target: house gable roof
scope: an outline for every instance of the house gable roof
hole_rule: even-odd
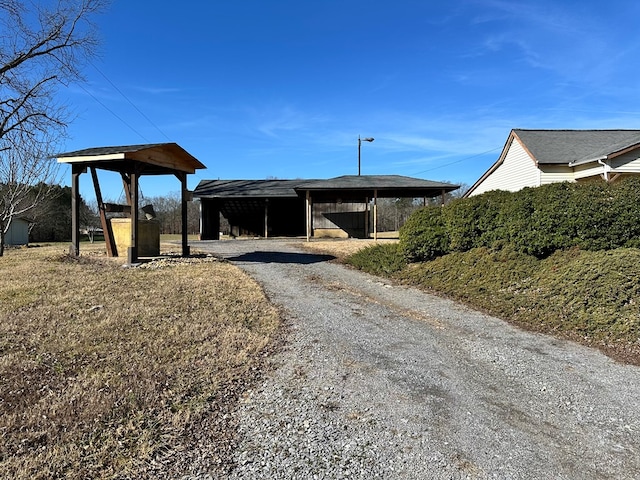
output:
[[[640,148],[640,130],[542,130],[512,129],[498,159],[467,191],[464,196],[467,197],[495,171],[504,163],[507,154],[514,140],[518,141],[537,166],[541,164],[574,166],[580,164],[607,158],[611,158],[636,148]]]

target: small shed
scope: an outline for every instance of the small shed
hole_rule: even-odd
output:
[[[182,220],[182,255],[190,255],[187,240],[187,201],[191,199],[187,187],[187,175],[206,167],[194,157],[175,143],[162,143],[152,144],[90,148],[61,154],[58,155],[58,162],[70,164],[72,168],[72,236],[71,255],[78,255],[80,234],[79,211],[80,204],[79,181],[80,175],[90,170],[100,211],[102,227],[104,231],[108,255],[113,256],[117,255],[114,237],[110,222],[106,218],[107,205],[103,203],[96,170],[101,169],[116,172],[121,175],[130,218],[130,241],[127,250],[128,263],[134,263],[138,260],[139,236],[139,216],[138,211],[139,191],[138,184],[140,175],[175,175],[181,184]]]
[[[29,241],[29,228],[30,222],[23,218],[18,217],[12,219],[7,232],[6,231],[4,239],[7,246],[14,246],[27,245]]]

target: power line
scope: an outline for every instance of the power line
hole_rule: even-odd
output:
[[[417,175],[423,173],[450,166],[458,163],[485,155],[496,151],[501,149],[503,147],[497,147],[492,149],[472,156],[463,158],[455,161],[418,172],[417,172],[412,175]]]
[[[101,101],[81,84],[78,84],[82,90],[83,90],[89,95],[98,103],[120,121],[135,133],[143,139],[144,139],[146,143],[151,143],[146,137],[139,132],[122,118]]]
[[[90,61],[91,64],[98,72],[135,110],[144,118],[163,136],[168,140],[171,141],[171,140],[156,124],[135,105],[106,75],[92,62]]]

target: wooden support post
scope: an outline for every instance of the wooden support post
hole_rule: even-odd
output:
[[[139,228],[138,223],[138,173],[136,171],[130,175],[130,183],[131,195],[130,199],[131,211],[131,239],[127,257],[130,265],[137,263],[138,259],[138,232]]]
[[[182,172],[178,175],[181,182],[181,228],[182,250],[182,256],[187,258],[190,254],[190,248],[188,244],[188,199],[187,178],[187,174]]]
[[[120,172],[122,177],[124,194],[127,202],[127,205],[131,206],[132,205],[131,200],[132,202],[131,189],[131,176],[129,176],[124,172]]]
[[[374,239],[376,242],[378,238],[378,234],[377,227],[378,229],[377,219],[378,221],[377,214],[378,214],[377,207],[377,190],[374,190],[374,198],[373,211],[374,235]]]
[[[264,238],[268,238],[268,212],[269,200],[265,198],[264,217]]]
[[[105,240],[107,255],[110,257],[118,256],[118,254],[111,224],[106,217],[106,212],[105,205],[103,201],[97,175],[96,168],[92,166],[90,169],[95,191],[96,199],[98,206],[101,223]]]
[[[369,237],[369,197],[365,197],[365,208],[364,212],[365,218],[364,217],[365,222],[364,233],[364,237],[362,238],[368,239]]]
[[[204,240],[205,235],[204,231],[205,227],[204,206],[204,199],[200,199],[199,210],[199,238],[200,240]]]
[[[79,188],[79,177],[83,170],[80,166],[74,165],[72,167],[72,206],[71,204],[72,212],[72,241],[69,254],[73,256],[78,256],[80,252],[79,242],[80,244],[80,204],[81,202]]]
[[[312,230],[312,208],[310,191],[308,189],[306,192],[306,200],[305,204],[306,208],[306,242],[310,242]]]

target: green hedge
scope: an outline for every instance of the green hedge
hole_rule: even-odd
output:
[[[367,247],[353,254],[346,259],[347,263],[359,269],[373,274],[390,276],[397,272],[401,271],[406,265],[406,261],[400,251],[400,247],[399,243],[383,243]]]
[[[543,259],[556,251],[577,246],[585,250],[607,250],[623,247],[640,247],[640,177],[628,177],[613,185],[598,181],[583,183],[556,183],[535,188],[526,188],[517,192],[494,191],[464,199],[458,199],[443,207],[427,207],[414,213],[400,231],[400,247],[407,261],[413,262],[430,260],[450,252],[462,252],[479,247],[488,247],[504,243],[510,244],[516,250]]]
[[[450,242],[442,213],[442,207],[425,207],[413,213],[401,228],[399,234],[400,242],[399,240],[400,249],[408,262],[416,262],[431,259],[445,254],[449,252],[449,246]]]

